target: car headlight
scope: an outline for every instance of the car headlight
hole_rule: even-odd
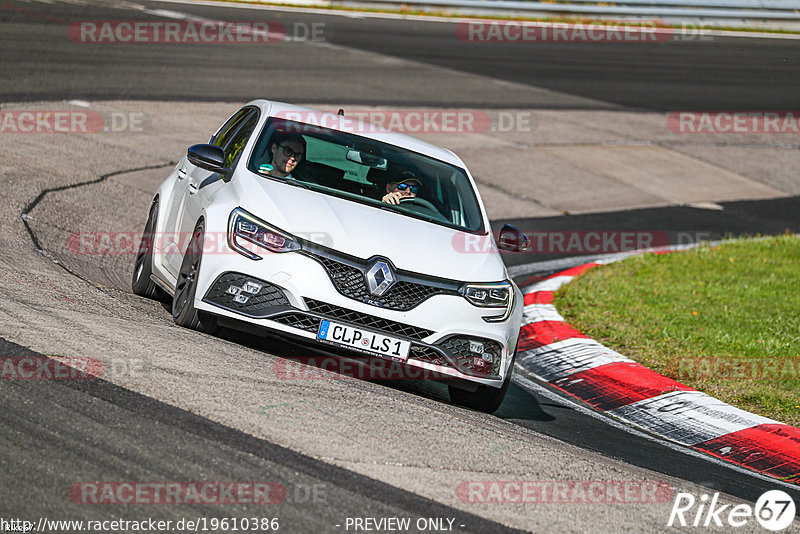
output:
[[[513,308],[514,302],[514,290],[512,284],[509,281],[497,283],[469,283],[464,285],[459,289],[459,293],[475,306],[486,308],[493,308],[502,309],[503,313],[499,315],[487,316],[482,318],[488,322],[501,322],[508,319]]]
[[[294,251],[301,249],[300,245],[294,237],[266,223],[240,208],[236,208],[230,213],[228,229],[228,243],[231,248],[251,259],[258,260],[263,258],[256,253],[265,250],[271,252],[280,253]]]

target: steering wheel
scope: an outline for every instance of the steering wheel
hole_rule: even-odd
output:
[[[427,200],[419,197],[406,197],[399,200],[401,205],[406,205],[410,207],[419,208],[414,210],[422,213],[429,212],[428,214],[433,216],[441,220],[449,222],[433,204]]]

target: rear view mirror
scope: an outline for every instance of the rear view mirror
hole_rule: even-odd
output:
[[[501,229],[498,238],[498,245],[501,250],[512,252],[521,252],[526,250],[530,247],[531,242],[527,235],[512,225],[505,224]]]
[[[369,153],[356,150],[347,150],[346,159],[353,162],[373,168],[382,170],[386,170],[388,166],[388,162],[385,158]]]
[[[231,173],[231,169],[224,166],[225,155],[223,149],[214,145],[206,144],[198,144],[190,147],[187,151],[187,158],[189,162],[196,166],[209,171],[218,173],[225,177]]]

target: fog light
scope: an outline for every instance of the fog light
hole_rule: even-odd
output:
[[[474,353],[481,354],[484,352],[484,346],[483,342],[470,340],[469,343],[469,350]]]
[[[492,369],[490,363],[480,357],[475,357],[472,362],[473,372],[477,373],[486,374],[491,373]]]
[[[263,287],[261,285],[250,281],[247,281],[242,287],[242,291],[249,293],[254,295],[259,293]]]
[[[235,296],[233,300],[238,303],[242,304],[246,304],[250,298],[244,295],[239,294]]]
[[[226,290],[227,295],[228,294],[235,295],[239,295],[241,291],[241,288],[236,286],[229,286]]]

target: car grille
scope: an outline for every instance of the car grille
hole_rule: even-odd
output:
[[[487,378],[499,378],[502,350],[501,344],[493,340],[464,336],[452,336],[433,345],[425,345],[412,342],[409,358],[428,363],[456,369],[465,374]],[[310,299],[305,299],[311,311],[328,319],[341,321],[378,330],[387,334],[399,335],[419,340],[434,333],[431,331],[379,318]],[[299,311],[294,311],[270,318],[276,322],[311,332],[318,332],[320,317]],[[483,342],[483,352],[491,354],[493,360],[490,367],[478,361],[479,368],[475,368],[476,360],[483,360],[482,356],[470,351],[470,340]]]
[[[442,285],[449,284],[453,288],[441,287],[405,279],[411,277],[397,272],[398,279],[384,295],[377,297],[369,293],[365,279],[364,273],[372,265],[362,260],[350,259],[351,262],[361,264],[356,266],[338,260],[326,255],[316,254],[306,249],[306,254],[320,263],[325,269],[338,292],[349,298],[375,306],[401,311],[409,310],[433,295],[440,294],[458,295],[457,284],[450,281],[443,282]]]
[[[281,289],[265,281],[238,273],[229,272],[219,276],[208,291],[203,301],[245,315],[256,318],[265,317],[290,306],[289,301]],[[243,290],[247,282],[261,286],[257,292],[247,292]],[[239,302],[235,299],[239,296]]]
[[[310,299],[304,299],[310,311],[317,313],[331,319],[335,319],[378,330],[390,334],[420,340],[433,334],[433,331],[377,317],[364,313]]]
[[[274,321],[289,326],[311,332],[315,332],[319,329],[320,320],[319,318],[302,312],[293,312],[270,318]]]

